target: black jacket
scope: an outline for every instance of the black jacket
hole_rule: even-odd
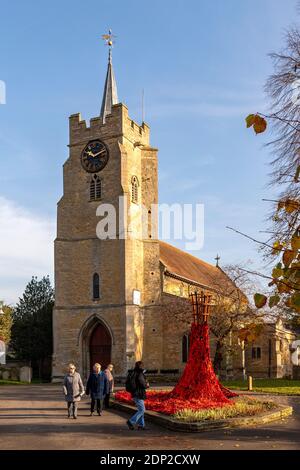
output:
[[[143,372],[143,369],[138,369],[136,368],[134,369],[135,373],[136,390],[132,395],[133,397],[138,398],[144,400],[146,399],[146,389],[148,388],[146,378]]]

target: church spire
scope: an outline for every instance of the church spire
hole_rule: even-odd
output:
[[[112,35],[112,30],[109,30],[109,33],[101,36],[105,41],[106,45],[109,46],[109,52],[108,65],[105,83],[102,102],[100,115],[104,124],[107,115],[111,114],[112,106],[113,105],[118,103],[117,88],[112,62],[112,54],[113,38],[116,36]]]

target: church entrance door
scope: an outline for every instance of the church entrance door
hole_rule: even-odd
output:
[[[97,362],[101,364],[101,369],[104,370],[111,361],[111,337],[109,332],[107,328],[103,324],[99,323],[92,332],[90,339],[90,365],[91,371],[93,366]]]

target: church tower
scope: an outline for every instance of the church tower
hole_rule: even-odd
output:
[[[57,214],[57,236],[55,242],[55,305],[53,315],[54,344],[52,380],[61,380],[68,362],[74,362],[85,378],[94,362],[100,362],[103,367],[112,361],[116,375],[123,377],[132,364],[146,354],[153,367],[159,367],[162,354],[162,329],[160,312],[161,278],[159,259],[159,243],[157,237],[157,216],[152,204],[158,204],[157,149],[151,147],[149,142],[150,130],[146,124],[139,125],[129,118],[127,106],[118,102],[117,87],[112,63],[111,32],[108,36],[109,57],[100,116],[91,119],[89,123],[81,119],[80,113],[69,117],[69,156],[63,167],[63,195],[58,203]],[[156,332],[154,341],[151,336],[151,330]]]

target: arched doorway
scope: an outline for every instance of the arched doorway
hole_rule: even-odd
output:
[[[110,332],[108,330],[102,323],[98,323],[93,330],[90,337],[90,343],[89,347],[90,355],[90,367],[92,370],[93,364],[97,362],[101,364],[103,370],[111,361],[111,347],[112,345]]]

